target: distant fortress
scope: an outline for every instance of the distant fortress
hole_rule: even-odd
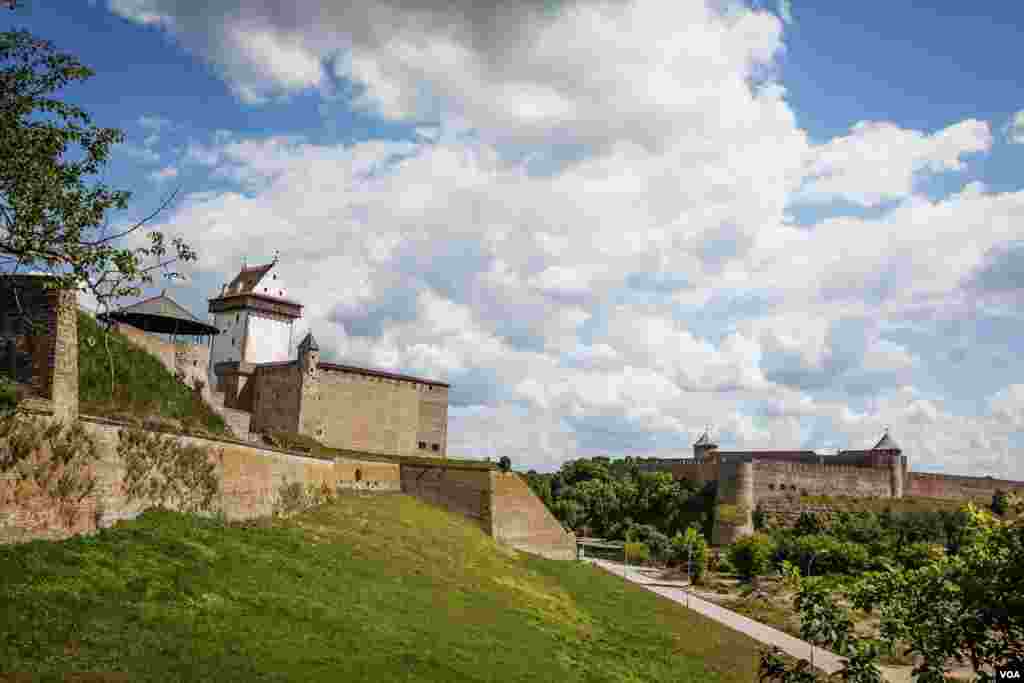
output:
[[[841,450],[835,455],[819,454],[812,450],[722,451],[706,430],[693,445],[694,457],[681,459],[647,460],[637,464],[644,470],[670,472],[675,480],[685,479],[699,483],[717,481],[716,517],[712,537],[712,544],[721,545],[753,532],[752,513],[759,502],[781,504],[798,496],[839,496],[885,498],[919,497],[967,500],[988,504],[996,490],[1024,492],[1024,482],[978,477],[909,472],[907,458],[887,430],[873,448],[865,450]]]

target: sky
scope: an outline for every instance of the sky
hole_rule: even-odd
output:
[[[372,3],[312,1],[34,0],[0,15],[0,29],[25,28],[79,58],[96,76],[61,93],[105,125],[127,133],[99,180],[133,193],[129,208],[110,219],[126,226],[177,194],[150,225],[193,246],[200,261],[181,266],[187,280],[153,283],[199,316],[243,264],[267,263],[278,250],[280,276],[304,309],[295,338],[312,329],[327,360],[409,373],[450,382],[449,453],[465,457],[511,457],[515,468],[551,471],[576,456],[685,457],[707,424],[722,449],[869,448],[888,427],[915,470],[1024,479],[1024,91],[1019,62],[1024,6],[1019,3],[845,3],[582,0],[379,0]]]

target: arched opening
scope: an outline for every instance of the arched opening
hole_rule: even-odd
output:
[[[355,473],[355,481],[359,483],[362,479],[362,474],[361,469],[356,468]]]

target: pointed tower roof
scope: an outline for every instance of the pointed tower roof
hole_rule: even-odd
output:
[[[879,441],[873,448],[872,450],[890,450],[901,451],[901,449],[895,441],[891,438],[887,429]]]
[[[705,430],[694,445],[695,446],[708,446],[717,447],[710,438],[708,430]]]
[[[305,349],[313,351],[319,351],[319,347],[311,332],[307,332],[307,333],[298,346],[300,353]]]

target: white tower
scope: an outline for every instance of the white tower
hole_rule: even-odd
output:
[[[288,361],[294,321],[302,316],[302,305],[287,299],[287,289],[275,269],[277,255],[270,264],[242,268],[238,275],[229,284],[224,286],[219,296],[209,299],[209,311],[214,317],[213,323],[221,332],[213,338],[208,376],[212,390],[219,390],[215,368],[218,363],[233,362],[252,364]]]

